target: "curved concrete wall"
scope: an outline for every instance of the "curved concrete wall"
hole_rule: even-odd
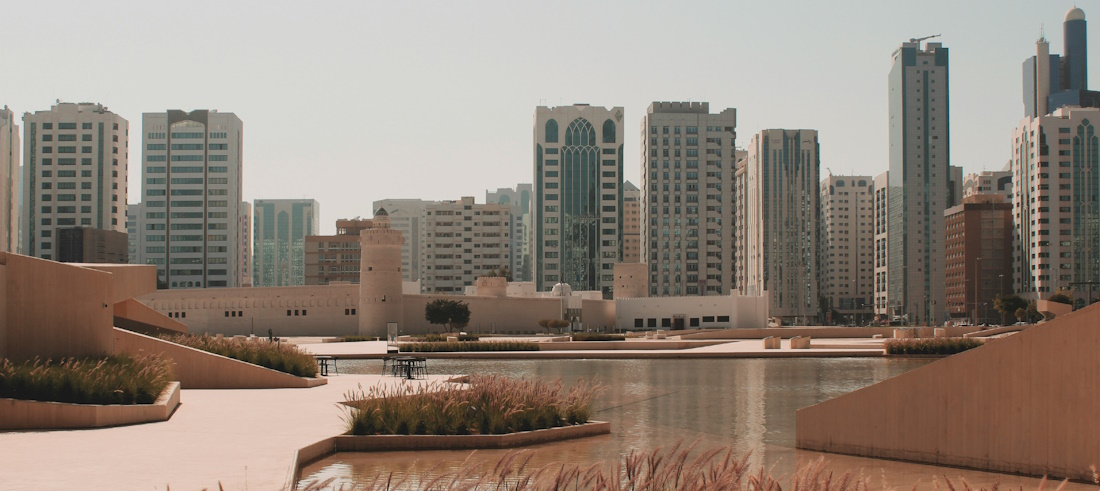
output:
[[[799,448],[1016,473],[1065,477],[1092,481],[1090,466],[1100,464],[1100,353],[1100,303],[963,353],[954,355],[874,385],[798,411],[795,443]]]
[[[358,335],[385,337],[387,332],[387,322],[401,322],[402,310],[402,287],[401,254],[402,236],[400,231],[388,228],[374,228],[361,231],[362,259],[360,270],[359,324]]]

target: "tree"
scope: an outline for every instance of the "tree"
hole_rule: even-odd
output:
[[[1026,309],[1021,307],[1021,308],[1016,309],[1015,314],[1016,318],[1022,321],[1026,318],[1027,314],[1027,310]]]
[[[538,325],[546,330],[547,334],[552,333],[552,329],[559,329],[572,325],[569,321],[557,319],[543,319],[538,321]]]
[[[1023,320],[1023,317],[1015,314],[1019,309],[1026,309],[1027,302],[1018,296],[1014,295],[1003,296],[999,294],[994,298],[994,308],[1004,315],[1013,314],[1019,320]]]
[[[483,276],[488,277],[504,277],[509,282],[513,281],[512,273],[509,267],[505,265],[499,269],[495,269],[491,270]]]
[[[443,325],[447,332],[450,333],[457,329],[465,328],[469,323],[470,315],[468,305],[459,301],[444,299],[436,299],[425,305],[425,318],[429,323]]]
[[[1064,304],[1073,305],[1074,302],[1071,290],[1060,289],[1048,299],[1050,301]]]

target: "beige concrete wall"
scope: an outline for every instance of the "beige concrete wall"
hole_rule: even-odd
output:
[[[156,354],[172,360],[174,373],[184,389],[256,389],[279,388],[302,388],[311,387],[327,383],[326,379],[310,379],[299,377],[236,360],[136,333],[117,328],[113,330],[115,352],[136,355]]]
[[[582,307],[582,325],[578,328],[604,331],[605,330],[613,330],[616,325],[616,303],[612,300],[593,300],[585,299],[581,301]]]
[[[113,316],[112,275],[104,272],[10,253],[0,253],[1,262],[5,264],[4,285],[7,306],[4,319],[6,335],[6,356],[16,361],[37,357],[46,358],[102,356],[112,353],[111,327]]]
[[[1100,369],[1100,328],[1100,305],[1094,305],[960,354],[951,356],[899,376],[834,399],[797,411],[796,445],[800,448],[1016,473],[1057,476],[1091,480],[1090,465],[1100,464]]]
[[[114,304],[114,320],[115,326],[129,330],[146,334],[171,333],[187,333],[187,326],[154,310],[134,299],[130,299]]]
[[[113,405],[76,404],[23,400],[4,398],[0,399],[0,430],[91,428],[134,424],[169,420],[180,401],[180,384],[172,381],[162,395],[153,404]]]
[[[152,292],[156,290],[156,267],[151,265],[111,264],[91,263],[87,264],[73,263],[72,265],[105,272],[112,274],[112,303],[117,303]]]
[[[438,298],[461,301],[468,304],[471,313],[470,323],[464,330],[470,333],[536,333],[544,331],[537,323],[542,319],[561,319],[561,298],[507,298],[485,297],[463,297],[443,295],[405,295],[403,307],[404,311],[403,320],[399,327],[402,334],[415,334],[444,331],[442,326],[429,324],[424,317],[424,308],[427,303]]]

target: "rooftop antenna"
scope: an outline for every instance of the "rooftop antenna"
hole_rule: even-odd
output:
[[[910,41],[912,43],[917,43],[918,45],[918,49],[920,49],[920,43],[923,41],[941,36],[941,34],[934,34],[936,35],[932,35],[919,38],[911,38]]]

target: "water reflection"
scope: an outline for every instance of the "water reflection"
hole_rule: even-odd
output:
[[[430,373],[489,374],[562,380],[568,384],[580,378],[596,378],[609,389],[596,405],[593,418],[612,422],[611,435],[533,446],[536,454],[531,463],[536,468],[549,462],[591,463],[601,461],[615,462],[632,449],[651,449],[698,441],[699,448],[730,446],[740,453],[751,453],[750,462],[755,466],[766,466],[775,476],[792,473],[798,462],[816,458],[822,454],[794,450],[795,411],[927,364],[927,360],[858,358],[854,359],[731,359],[709,360],[430,360]],[[337,483],[362,483],[381,473],[423,475],[438,465],[440,470],[457,469],[470,453],[465,451],[341,453],[310,465],[303,472],[305,482],[336,478]],[[932,475],[944,474],[943,468],[862,458],[827,455],[833,469],[860,471],[906,490],[919,480],[928,486]],[[353,373],[379,373],[380,361],[341,362],[341,370]],[[1002,476],[951,469],[951,476],[966,475],[971,484],[986,482],[987,487]],[[478,451],[477,459],[495,461],[507,451]],[[1022,478],[1006,478],[1002,482],[1034,487],[1038,481]]]

